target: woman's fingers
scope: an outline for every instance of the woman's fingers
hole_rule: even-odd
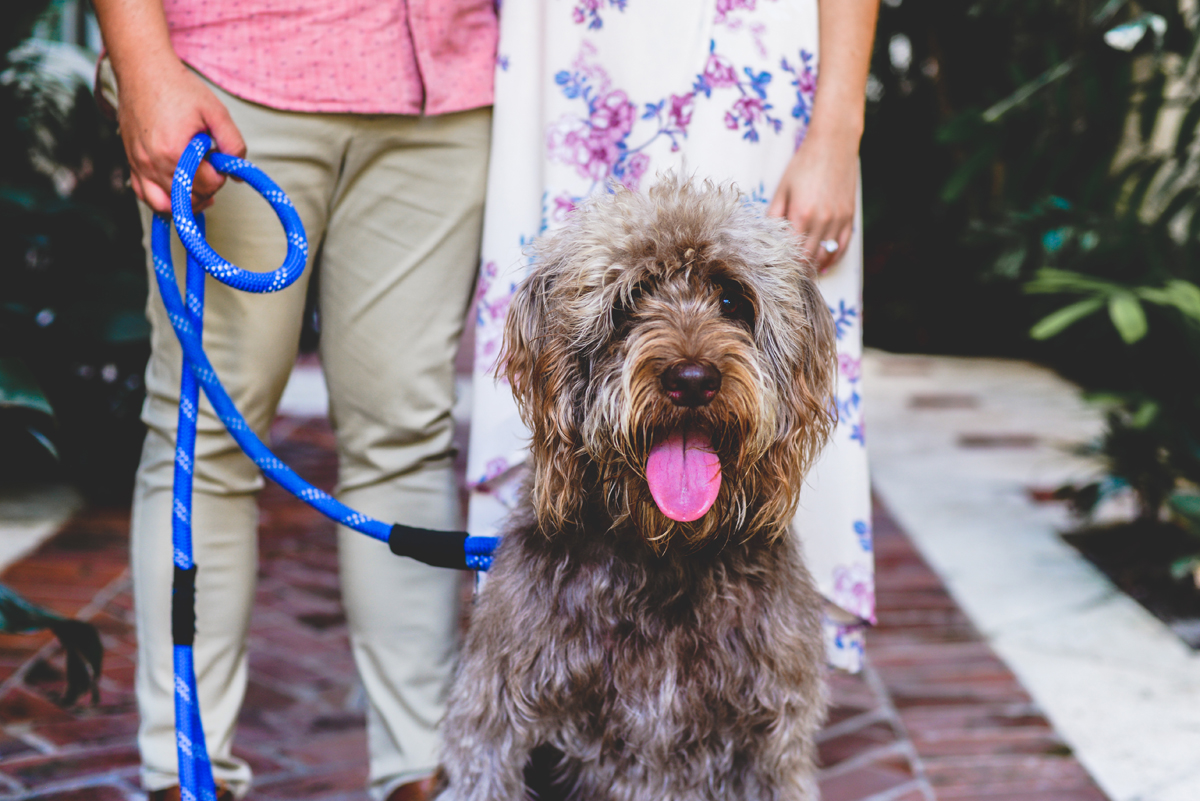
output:
[[[769,204],[767,210],[767,215],[771,217],[788,218],[788,193],[786,183],[781,183]]]
[[[815,259],[818,272],[823,273],[835,266],[844,256],[851,240],[853,229],[853,217],[836,221],[823,229],[816,245],[817,254]]]
[[[832,231],[827,226],[813,232],[811,258],[818,273],[822,273],[829,267],[836,252],[836,239],[831,236]],[[831,245],[835,248],[830,250]]]

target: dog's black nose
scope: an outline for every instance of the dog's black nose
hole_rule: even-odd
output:
[[[722,375],[714,366],[692,362],[684,362],[672,366],[663,371],[661,378],[663,389],[674,405],[693,408],[708,405],[718,393],[722,382]]]

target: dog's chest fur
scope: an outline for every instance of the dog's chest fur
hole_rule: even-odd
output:
[[[813,588],[789,535],[769,544],[761,537],[746,543],[713,544],[693,553],[672,545],[659,556],[634,532],[563,530],[549,540],[531,525],[508,532],[473,622],[467,653],[489,652],[494,668],[522,699],[543,730],[543,742],[577,760],[619,762],[645,755],[645,749],[670,749],[654,758],[688,760],[717,750],[732,759],[768,727],[792,719],[819,694],[813,650],[821,644]]]

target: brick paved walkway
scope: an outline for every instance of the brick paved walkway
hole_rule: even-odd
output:
[[[985,801],[1105,801],[1100,792],[1015,679],[982,640],[882,506],[876,506],[879,627],[869,635],[868,668],[861,677],[832,676],[834,707],[821,739],[823,801],[924,801],[962,799]],[[126,553],[128,514],[125,510],[87,510],[36,552],[7,569],[0,580],[37,602],[96,623],[104,635],[106,658],[100,706],[63,710],[54,703],[62,683],[62,659],[51,636],[0,636],[0,799],[139,799],[134,737],[136,722],[132,692],[134,644]],[[353,673],[337,585],[333,525],[274,486],[263,493],[259,590],[251,634],[251,682],[239,726],[237,752],[252,763],[258,778],[252,799],[366,800],[363,696]],[[332,437],[325,423],[283,417],[272,431],[281,456],[320,486],[333,484]]]

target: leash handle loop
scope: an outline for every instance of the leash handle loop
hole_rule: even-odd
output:
[[[171,195],[173,220],[179,236],[189,254],[214,278],[230,287],[253,293],[266,293],[278,291],[294,283],[304,271],[308,254],[308,242],[301,219],[289,198],[268,176],[248,161],[214,151],[212,138],[204,132],[195,135],[185,149],[178,163],[173,177]],[[282,266],[271,272],[263,273],[244,270],[227,261],[209,246],[192,210],[191,195],[196,172],[206,156],[214,168],[224,174],[241,179],[258,191],[271,206],[282,224],[287,240],[287,250]]]

